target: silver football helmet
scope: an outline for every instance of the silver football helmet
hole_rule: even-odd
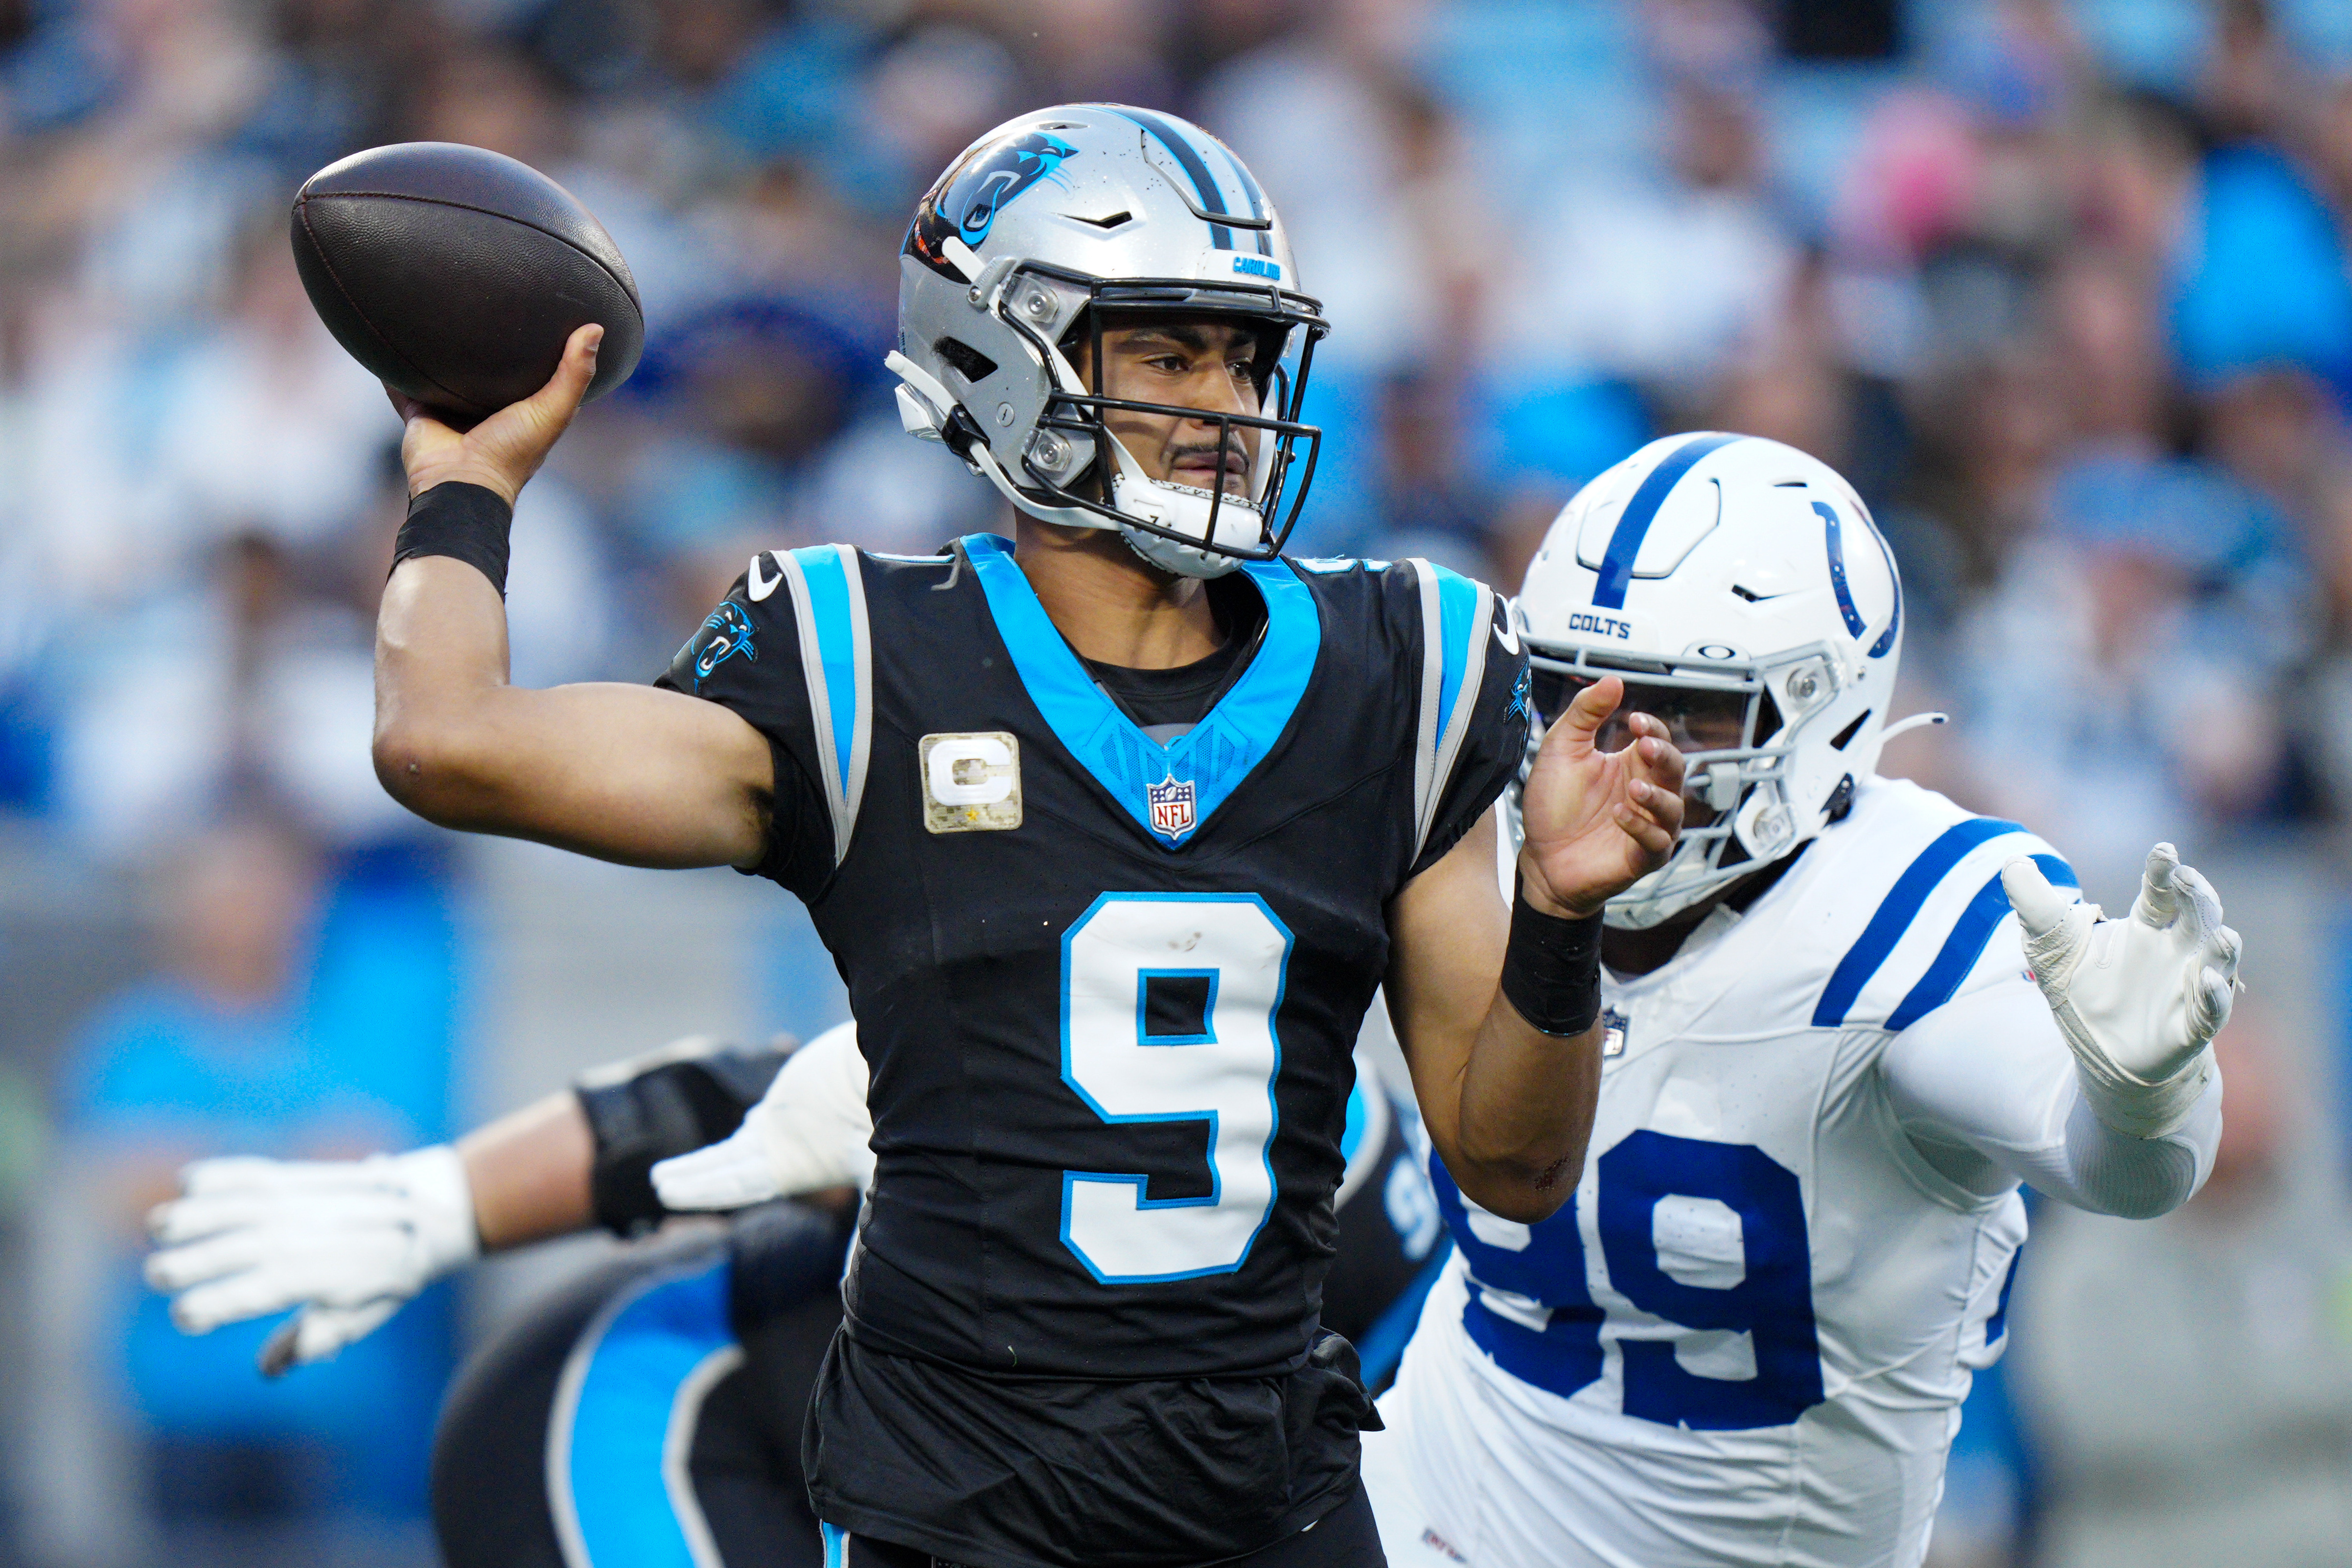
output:
[[[953,163],[920,204],[902,247],[898,346],[887,358],[906,429],[945,443],[1024,512],[1052,524],[1117,529],[1148,563],[1187,576],[1207,577],[1276,555],[1298,516],[1319,448],[1320,431],[1297,420],[1316,342],[1328,331],[1318,301],[1296,291],[1292,254],[1277,215],[1243,163],[1215,138],[1175,117],[1120,105],[1060,105],[992,130]],[[1105,311],[1227,316],[1256,331],[1257,414],[1219,413],[1105,396],[1100,381]],[[1221,441],[1251,458],[1247,490],[1206,489],[1151,478],[1102,421],[1106,409],[1167,415],[1217,424]],[[1092,384],[1077,375],[1068,350],[1090,338]]]

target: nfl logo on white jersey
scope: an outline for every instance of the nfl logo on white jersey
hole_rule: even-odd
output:
[[[1196,821],[1196,786],[1192,781],[1175,781],[1171,773],[1161,782],[1146,786],[1151,825],[1156,831],[1171,838],[1180,837],[1192,829]]]

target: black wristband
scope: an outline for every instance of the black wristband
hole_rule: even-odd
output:
[[[484,487],[464,482],[443,482],[411,499],[406,518],[397,534],[393,566],[415,556],[448,556],[476,566],[505,595],[513,508],[495,492]]]
[[[1521,888],[1515,896],[1508,944],[1499,983],[1504,995],[1528,1024],[1548,1036],[1572,1037],[1589,1030],[1601,1014],[1600,967],[1602,915],[1576,920],[1551,916],[1532,908]]]

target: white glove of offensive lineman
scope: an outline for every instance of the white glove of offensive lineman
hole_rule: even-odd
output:
[[[843,1024],[820,1035],[791,1056],[734,1134],[720,1142],[658,1163],[651,1170],[651,1180],[663,1205],[674,1211],[736,1209],[770,1200],[846,1184],[863,1189],[872,1178],[876,1162],[869,1146],[873,1130],[866,1102],[869,1069],[856,1044],[854,1024]]]
[[[2030,858],[2013,858],[2001,870],[2003,888],[2024,929],[2026,961],[2079,1065],[2081,1086],[2095,1112],[2112,1129],[2140,1138],[2161,1137],[2184,1122],[2213,1070],[2207,1047],[2230,1016],[2241,952],[2240,937],[2224,924],[2219,898],[2200,872],[2181,865],[2173,845],[2159,843],[2147,857],[2142,888],[2127,919],[2108,921],[2097,906],[2071,900],[2052,887]]]
[[[259,1369],[268,1377],[330,1356],[372,1331],[431,1281],[477,1258],[478,1246],[470,1186],[459,1154],[446,1144],[394,1156],[377,1155],[356,1161],[291,1162],[253,1157],[217,1158],[194,1163],[182,1173],[183,1196],[152,1210],[148,1227],[161,1248],[145,1264],[146,1280],[173,1297],[171,1315],[182,1331],[194,1334],[298,1306],[301,1310],[270,1336],[259,1355]]]

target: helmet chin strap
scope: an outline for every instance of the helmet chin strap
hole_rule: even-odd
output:
[[[1228,493],[1220,500],[1213,492],[1151,478],[1146,474],[1119,438],[1104,429],[1114,463],[1109,499],[1113,510],[1177,533],[1241,550],[1255,542],[1262,528],[1261,515],[1253,502]],[[1241,564],[1238,557],[1172,540],[1139,528],[1121,525],[1120,531],[1130,547],[1148,563],[1183,576],[1206,579],[1224,575]],[[1213,506],[1216,528],[1213,542],[1210,531]]]

